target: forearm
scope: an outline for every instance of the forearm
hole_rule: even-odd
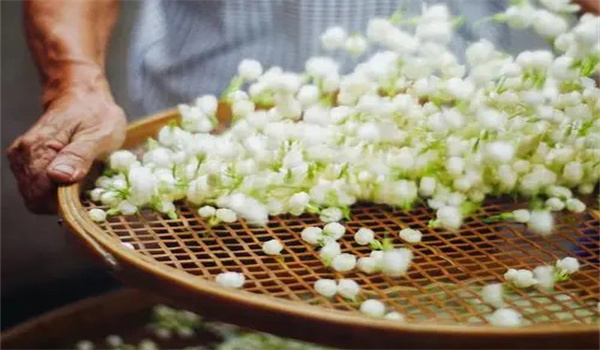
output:
[[[40,72],[44,94],[43,98],[45,106],[65,91],[75,87],[94,88],[100,85],[105,85],[104,73],[105,61],[109,37],[116,20],[118,12],[118,0],[30,0],[25,3],[25,23],[27,40],[35,62]]]

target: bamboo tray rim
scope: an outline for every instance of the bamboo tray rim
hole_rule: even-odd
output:
[[[596,333],[600,336],[600,324],[549,324],[533,325],[511,328],[504,328],[485,325],[449,324],[398,322],[371,318],[338,310],[331,310],[316,306],[241,290],[234,290],[218,286],[215,282],[189,274],[131,251],[108,235],[90,219],[80,200],[80,190],[83,182],[58,187],[58,198],[60,215],[70,230],[87,245],[105,250],[119,260],[126,262],[141,272],[159,277],[180,289],[192,290],[199,295],[217,296],[234,305],[248,306],[260,312],[280,314],[343,326],[368,328],[396,332],[399,337],[404,333],[410,333],[418,335],[459,335],[483,337],[488,336],[521,337],[546,335],[556,332],[566,336]],[[147,117],[128,126],[128,137],[124,147],[131,146],[131,135],[136,133],[140,127],[156,124],[163,124],[178,117],[177,111],[172,109]]]

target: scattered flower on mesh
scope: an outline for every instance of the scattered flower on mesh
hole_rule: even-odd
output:
[[[225,272],[217,275],[216,279],[215,279],[218,284],[224,287],[233,288],[237,289],[242,287],[245,281],[245,278],[243,274],[235,272]]]

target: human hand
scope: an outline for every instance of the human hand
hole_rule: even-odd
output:
[[[32,128],[14,141],[7,151],[11,169],[16,178],[22,196],[28,209],[35,213],[52,213],[56,211],[55,191],[57,184],[76,182],[85,176],[95,159],[103,156],[121,146],[125,138],[126,118],[123,110],[114,102],[105,79],[90,85],[70,88],[54,97],[47,104],[45,112]]]
[[[600,0],[576,0],[577,3],[579,3],[584,11],[591,12],[597,15],[600,14]]]

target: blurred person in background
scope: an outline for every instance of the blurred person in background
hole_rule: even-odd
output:
[[[142,2],[130,51],[129,76],[131,95],[147,113],[170,107],[206,93],[219,94],[227,85],[240,60],[247,58],[257,59],[266,67],[278,65],[287,70],[302,71],[305,59],[320,53],[319,35],[331,25],[339,25],[350,31],[363,31],[370,17],[389,17],[402,6],[408,13],[417,14],[422,5],[421,1],[405,0],[201,0],[195,1],[147,0]],[[41,75],[43,94],[44,113],[30,130],[16,140],[7,152],[11,167],[27,207],[35,213],[51,213],[55,211],[54,195],[57,184],[78,181],[86,174],[94,160],[119,147],[124,140],[127,121],[124,112],[115,102],[105,75],[105,60],[110,35],[118,14],[119,0],[31,0],[25,3],[25,21],[27,40]],[[511,34],[506,26],[490,23],[476,25],[476,21],[504,10],[509,1],[493,0],[457,0],[447,2],[453,14],[463,16],[465,23],[458,31],[456,40],[451,45],[457,53],[463,52],[468,43],[483,37],[506,49],[532,48],[545,42],[526,33]],[[583,8],[598,13],[600,0],[580,0]]]

